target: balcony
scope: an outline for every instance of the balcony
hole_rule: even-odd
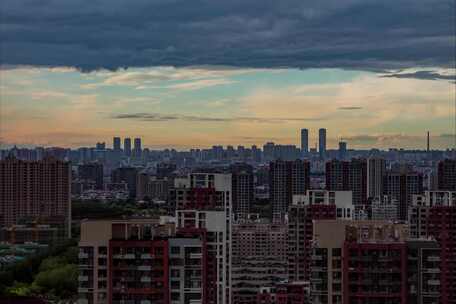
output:
[[[139,266],[138,265],[137,270],[142,271],[149,271],[151,270],[151,266],[147,265],[141,265],[143,266]]]
[[[202,253],[190,253],[190,259],[201,259],[202,257]]]
[[[85,276],[81,275],[79,276],[78,277],[78,281],[81,281],[79,282],[84,281],[88,281],[88,276]]]
[[[141,277],[140,281],[143,283],[150,283],[152,281],[151,278],[152,277],[144,276],[142,277]]]
[[[440,280],[429,280],[426,282],[430,285],[436,286],[440,285]]]
[[[79,253],[78,258],[81,259],[87,259],[88,258],[88,254],[86,253]]]
[[[143,253],[145,254],[141,254],[141,259],[152,259],[152,255],[149,253]]]

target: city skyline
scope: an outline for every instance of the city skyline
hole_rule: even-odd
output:
[[[131,137],[142,137],[145,146],[158,148],[171,147],[179,149],[210,146],[214,144],[235,145],[262,144],[269,141],[299,145],[301,128],[309,128],[309,148],[318,142],[318,128],[328,128],[328,148],[335,147],[341,138],[352,148],[425,148],[424,132],[431,130],[431,147],[440,149],[453,148],[452,129],[453,125],[452,84],[448,79],[416,79],[408,73],[393,74],[333,69],[316,69],[306,70],[286,69],[180,68],[164,67],[83,73],[71,68],[23,68],[1,69],[2,81],[1,141],[3,145],[56,145],[68,147],[87,146],[101,140],[105,141],[118,134]],[[382,87],[381,93],[375,93],[376,87]],[[440,69],[441,74],[450,73]]]

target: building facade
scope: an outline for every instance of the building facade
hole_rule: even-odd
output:
[[[9,233],[1,235],[8,236],[7,242],[15,242],[19,240],[26,242],[43,242],[60,241],[71,236],[71,169],[69,163],[52,158],[48,158],[38,161],[25,161],[10,157],[0,161],[0,227]],[[56,233],[58,238],[50,237],[40,238],[40,231],[47,231],[45,235]],[[15,232],[19,233],[24,232],[20,238]]]

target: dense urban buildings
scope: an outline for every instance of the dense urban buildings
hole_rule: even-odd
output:
[[[26,179],[19,181],[27,184],[2,206],[2,220],[14,218],[3,211],[16,204],[29,204],[21,202],[41,191],[33,185],[47,179],[53,184],[42,182],[41,188],[51,195],[63,183],[68,183],[67,190],[73,200],[101,206],[124,205],[135,210],[133,216],[121,216],[107,220],[75,220],[74,227],[81,226],[79,274],[79,300],[80,304],[109,303],[147,304],[152,303],[225,304],[390,303],[454,303],[455,243],[454,225],[456,196],[450,185],[454,174],[450,152],[393,150],[388,151],[347,149],[344,142],[336,149],[326,149],[322,158],[319,149],[308,149],[308,129],[302,129],[301,147],[267,142],[262,149],[255,146],[224,146],[216,144],[209,148],[178,151],[172,149],[154,150],[142,147],[140,138],[126,141],[122,150],[120,137],[114,137],[112,150],[101,141],[94,146],[75,149],[51,148],[24,149],[14,148],[0,154],[2,161],[2,180],[11,180],[0,184],[5,191],[23,175],[30,176],[21,166],[39,163],[44,173],[32,183]],[[54,242],[62,239],[62,229],[53,222],[46,223],[46,217],[39,215],[39,221],[27,216],[2,226],[1,238],[8,246],[33,245],[27,242]],[[53,203],[40,205],[40,214],[50,214],[56,210]],[[65,170],[66,179],[58,175],[59,170]]]
[[[52,158],[48,158],[38,161],[28,161],[20,160],[14,157],[9,157],[0,161],[0,222],[2,241],[13,243],[24,243],[28,242],[47,243],[60,242],[71,236],[71,203],[70,198],[71,172],[70,163]]]

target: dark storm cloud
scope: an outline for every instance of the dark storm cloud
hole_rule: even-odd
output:
[[[172,114],[146,113],[128,113],[126,114],[117,114],[110,117],[110,118],[115,119],[122,119],[135,120],[149,122],[162,122],[178,120],[182,121],[201,122],[246,122],[269,123],[297,122],[302,121],[319,121],[327,119],[323,117],[307,118],[298,118],[294,117],[276,118],[252,117],[221,117],[199,116]]]
[[[114,0],[72,1],[50,0],[5,0],[0,3],[2,14],[0,21],[1,65],[73,66],[85,70],[102,68],[115,69],[125,67],[168,65],[176,66],[219,65],[242,67],[332,67],[377,70],[404,68],[418,66],[449,66],[454,57],[452,51],[455,1],[451,0],[429,0],[425,1],[399,0],[327,0],[313,1],[291,0],[229,0],[224,1],[204,0],[152,0],[126,1]]]
[[[411,73],[395,73],[384,75],[381,77],[392,78],[410,78],[426,80],[456,80],[456,75],[445,75],[437,73],[432,71],[428,71],[424,70],[425,71],[419,71]]]

